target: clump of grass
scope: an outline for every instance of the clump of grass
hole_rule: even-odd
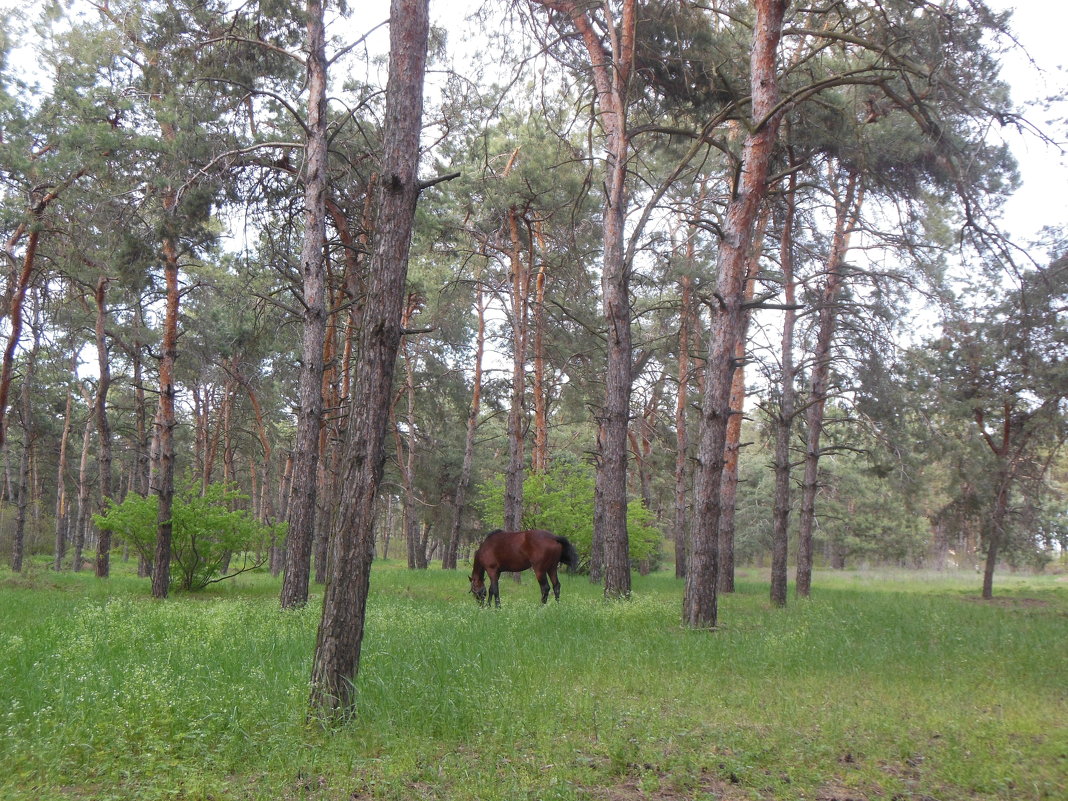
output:
[[[778,610],[766,603],[767,584],[751,579],[721,601],[721,629],[709,634],[680,627],[681,584],[664,574],[636,578],[632,600],[608,603],[584,577],[564,577],[563,601],[542,606],[535,582],[503,583],[501,610],[477,608],[462,571],[411,571],[386,563],[374,569],[355,720],[330,730],[304,721],[307,685],[318,617],[318,598],[296,613],[277,610],[277,582],[264,574],[240,578],[225,589],[153,603],[143,582],[122,574],[107,582],[40,572],[24,580],[0,573],[0,685],[8,702],[0,712],[0,797],[17,801],[55,798],[244,799],[571,799],[598,797],[599,788],[638,788],[648,796],[707,792],[726,786],[762,799],[812,797],[836,787],[858,797],[1053,799],[1059,791],[1068,747],[1063,679],[1068,663],[1062,644],[1068,631],[1068,587],[1050,582],[1005,593],[1017,603],[981,604],[955,580],[829,576],[817,581],[815,598]]]

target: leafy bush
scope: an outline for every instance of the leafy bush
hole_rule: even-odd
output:
[[[524,482],[522,525],[523,529],[544,529],[568,538],[580,553],[580,571],[588,571],[592,547],[595,476],[589,465],[559,459],[544,473],[528,474]],[[653,514],[634,499],[628,505],[628,536],[630,560],[634,563],[654,564],[659,561],[661,534],[653,523]],[[504,524],[504,475],[497,474],[479,486],[476,502],[486,526],[497,529]]]
[[[171,583],[178,590],[197,590],[213,583],[260,566],[266,558],[268,544],[285,536],[286,524],[268,525],[255,521],[246,510],[230,508],[234,503],[247,498],[233,487],[220,483],[210,485],[201,493],[199,484],[192,482],[175,494],[172,510],[172,546]],[[93,516],[94,524],[129,543],[149,562],[153,560],[157,534],[158,497],[130,493],[122,503],[112,502],[104,514]],[[241,567],[223,574],[233,555],[240,555]]]

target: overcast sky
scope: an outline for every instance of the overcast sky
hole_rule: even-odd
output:
[[[1006,54],[1003,75],[1012,88],[1017,103],[1037,101],[1068,90],[1068,79],[1062,67],[1068,60],[1063,43],[1068,23],[1068,4],[1055,0],[986,0],[993,9],[1014,9],[1014,30],[1027,55],[1019,51]],[[1042,144],[1037,136],[1004,131],[1005,136],[1020,163],[1023,186],[1006,208],[1005,223],[1017,238],[1026,239],[1036,234],[1043,226],[1068,224],[1068,160],[1057,148]],[[479,0],[431,0],[431,15],[434,23],[451,29],[450,44],[457,44],[463,30],[462,17]],[[388,16],[389,0],[350,0],[351,22],[364,30]],[[1031,107],[1027,116],[1043,128],[1048,135],[1062,143],[1068,140],[1068,128],[1064,120],[1068,113],[1063,102],[1059,112],[1047,112],[1040,107]],[[31,10],[38,3],[13,0],[0,0],[0,8],[16,8],[20,19],[36,16]],[[386,35],[383,30],[375,38],[382,42]]]

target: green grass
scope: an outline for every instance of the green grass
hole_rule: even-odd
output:
[[[680,628],[681,584],[665,574],[636,578],[632,601],[607,603],[584,578],[564,577],[563,601],[542,608],[535,582],[502,582],[502,610],[478,609],[469,596],[464,571],[414,573],[388,562],[375,567],[354,722],[330,730],[304,721],[310,664],[319,613],[318,594],[306,610],[284,613],[277,608],[278,583],[263,574],[244,576],[200,594],[153,602],[146,583],[122,572],[103,583],[88,575],[56,575],[35,564],[27,577],[0,571],[0,796],[8,801],[83,799],[478,799],[482,801],[629,799],[1061,799],[1068,773],[1068,584],[1053,577],[1001,577],[995,603],[979,602],[976,576],[867,572],[817,575],[814,598],[779,611],[768,606],[765,576],[743,570],[737,594],[721,597],[721,629],[710,634]]]

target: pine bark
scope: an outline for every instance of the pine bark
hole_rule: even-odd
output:
[[[800,509],[795,591],[797,598],[810,596],[813,564],[813,534],[815,527],[815,501],[818,489],[818,474],[825,407],[830,385],[830,369],[833,358],[832,349],[838,311],[837,304],[844,278],[844,261],[849,249],[849,238],[858,218],[863,195],[858,185],[858,174],[852,170],[848,173],[843,193],[835,196],[836,214],[835,225],[827,265],[827,274],[819,298],[817,336],[813,354],[808,403],[805,415],[807,429]]]
[[[791,509],[791,469],[790,446],[796,407],[795,379],[796,373],[793,356],[794,344],[796,289],[794,274],[793,235],[796,206],[796,173],[793,173],[785,197],[786,207],[783,222],[780,249],[780,263],[783,276],[785,306],[781,344],[781,380],[779,406],[773,414],[774,440],[774,488],[770,601],[778,607],[785,606],[787,601],[787,568],[789,521]]]
[[[681,278],[681,302],[678,340],[679,346],[678,385],[675,415],[676,445],[673,535],[675,554],[675,578],[684,578],[686,574],[686,554],[689,536],[689,443],[687,418],[690,375],[690,335],[693,324],[692,291],[692,279],[688,275]],[[692,263],[693,242],[690,236],[687,246],[688,263]]]
[[[513,349],[511,394],[508,421],[509,458],[505,473],[504,530],[515,531],[522,529],[526,413],[525,402],[530,268],[523,258],[519,227],[519,216],[517,208],[513,206],[509,209],[508,218],[510,253]]]
[[[315,535],[320,435],[322,407],[323,352],[327,319],[326,310],[326,275],[324,258],[328,144],[326,87],[327,77],[326,39],[322,0],[308,0],[306,7],[307,44],[308,48],[307,64],[309,93],[304,177],[305,201],[305,229],[301,257],[304,316],[296,440],[293,455],[292,492],[289,508],[289,526],[284,575],[280,601],[281,608],[297,608],[307,603],[313,539]]]
[[[100,489],[100,503],[104,509],[113,496],[112,483],[112,439],[110,423],[107,411],[107,400],[111,382],[110,361],[105,332],[107,314],[106,305],[107,277],[100,275],[95,290],[96,312],[95,334],[98,360],[98,380],[95,401],[95,412],[98,437],[98,478]],[[98,537],[96,560],[96,577],[101,578],[109,577],[110,571],[111,531],[101,530]]]
[[[56,482],[57,490],[55,513],[55,528],[53,570],[61,571],[67,547],[69,527],[69,502],[67,496],[67,483],[66,478],[68,454],[68,447],[72,422],[73,400],[73,392],[69,387],[67,393],[63,428],[61,433]],[[71,367],[71,380],[76,380],[77,360],[77,348],[72,348]]]
[[[171,550],[173,528],[172,513],[174,493],[175,456],[174,431],[177,425],[175,410],[176,389],[175,382],[175,366],[178,355],[179,269],[177,242],[168,236],[163,243],[164,267],[166,295],[159,373],[159,403],[156,421],[157,468],[154,472],[155,490],[158,500],[157,532],[152,571],[152,596],[158,599],[166,598],[169,593]],[[173,195],[166,203],[166,213],[174,213]]]
[[[359,667],[371,566],[374,555],[374,519],[385,454],[384,445],[396,359],[402,332],[400,324],[412,229],[419,191],[418,160],[429,27],[428,0],[391,0],[390,57],[383,135],[382,176],[378,186],[368,297],[345,446],[344,473],[337,525],[331,533],[331,565],[312,667],[310,705],[313,714],[322,717],[348,716],[354,711],[354,684]]]
[[[744,318],[743,300],[746,268],[759,209],[767,193],[767,181],[773,149],[781,117],[776,108],[779,96],[776,71],[776,61],[786,4],[785,0],[755,0],[755,21],[750,64],[752,107],[752,125],[743,146],[741,179],[728,207],[720,250],[716,288],[718,304],[709,333],[706,386],[703,400],[695,482],[696,515],[688,557],[682,616],[685,626],[708,629],[717,625],[718,611],[717,585],[719,568],[717,543],[721,512],[721,482],[723,473],[727,423],[730,416],[730,390],[736,364],[736,353]]]

